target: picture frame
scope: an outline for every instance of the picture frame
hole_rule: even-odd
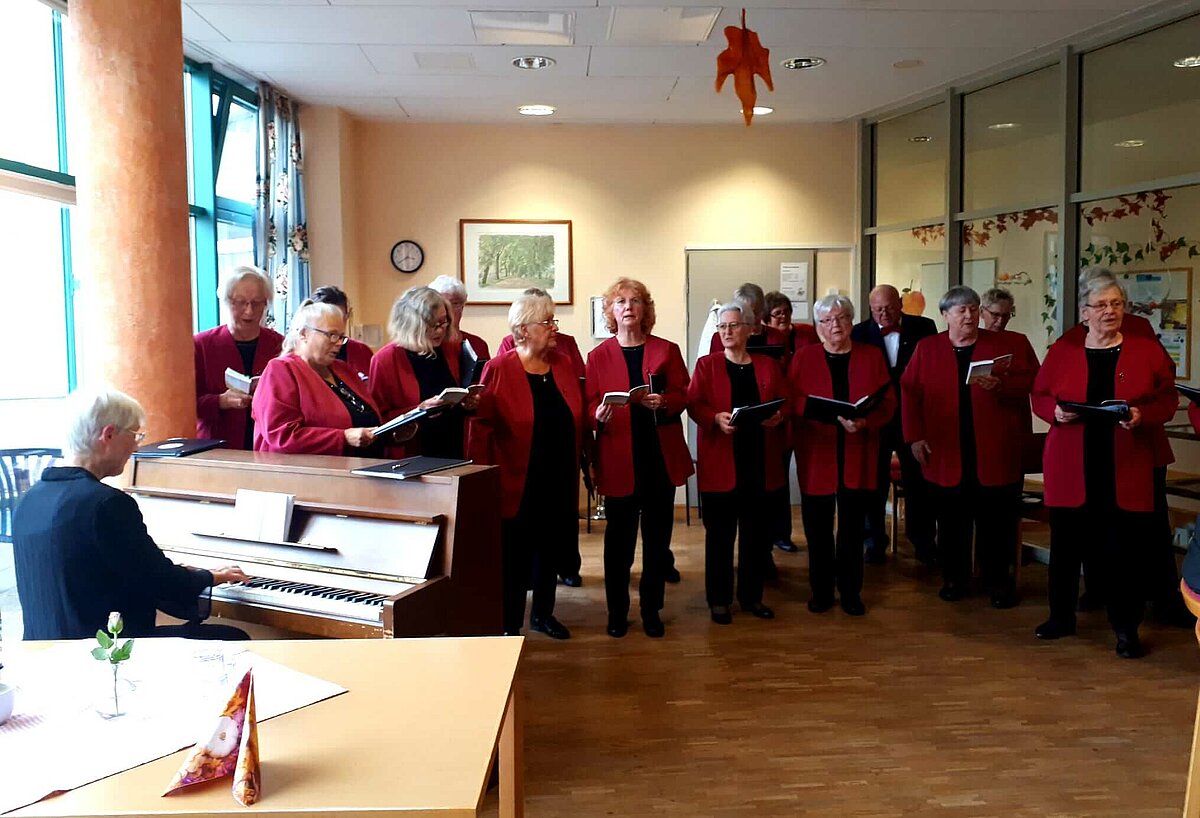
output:
[[[591,302],[591,328],[592,338],[596,340],[603,340],[614,336],[614,333],[608,331],[604,303],[604,296],[592,296],[590,300]]]
[[[1192,334],[1192,266],[1172,266],[1168,267],[1113,272],[1125,287],[1128,297],[1127,314],[1138,315],[1149,320],[1157,336],[1176,366],[1176,380],[1183,381],[1190,380],[1190,357]]]
[[[568,305],[573,304],[573,265],[572,222],[567,220],[460,219],[460,257],[459,276],[467,291],[468,301],[473,304],[508,305],[527,288],[536,287],[547,290],[555,304]]]

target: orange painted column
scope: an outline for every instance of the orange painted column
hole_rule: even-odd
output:
[[[181,5],[178,0],[71,0],[68,28],[74,35],[73,64],[76,102],[72,166],[77,182],[77,216],[82,228],[81,269],[81,382],[87,385],[109,384],[139,399],[146,411],[149,440],[170,436],[194,436],[196,419],[183,76]]]

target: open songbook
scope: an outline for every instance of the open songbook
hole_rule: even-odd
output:
[[[252,377],[236,371],[232,368],[225,369],[225,383],[228,388],[250,395],[254,393],[260,379],[260,375]]]
[[[467,387],[449,387],[443,390],[437,397],[442,400],[451,405],[456,405],[469,396],[481,394],[485,388],[482,384],[474,383]]]
[[[1058,400],[1058,406],[1067,412],[1075,413],[1086,419],[1096,419],[1105,418],[1118,421],[1127,420],[1130,415],[1130,406],[1125,400],[1106,400],[1096,404]]]
[[[999,374],[1008,370],[1012,362],[1013,354],[1005,354],[990,360],[982,361],[974,361],[970,363],[965,383],[969,385],[977,382],[980,378]]]
[[[416,422],[429,415],[428,411],[420,408],[416,408],[376,427],[371,430],[374,437],[394,432],[407,425]]]
[[[735,408],[732,413],[729,424],[736,427],[746,427],[759,424],[770,418],[783,407],[786,401],[782,399],[777,399],[754,405]]]
[[[633,388],[627,392],[617,391],[606,392],[601,400],[602,405],[620,406],[624,406],[651,393],[651,388],[647,383]]]
[[[833,398],[811,395],[805,397],[804,417],[810,420],[837,425],[839,417],[849,420],[863,418],[883,401],[892,385],[888,383],[872,394],[864,396],[853,402],[842,401]]]

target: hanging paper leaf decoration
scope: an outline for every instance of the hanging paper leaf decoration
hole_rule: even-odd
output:
[[[773,91],[769,60],[769,50],[762,46],[757,33],[746,28],[746,13],[743,7],[741,15],[742,27],[728,26],[723,30],[730,46],[717,57],[717,75],[715,85],[716,90],[719,94],[727,77],[733,74],[735,92],[742,104],[742,110],[746,125],[750,126],[757,97],[754,74],[761,76],[768,90]]]

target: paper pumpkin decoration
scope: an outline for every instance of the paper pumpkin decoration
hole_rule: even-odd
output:
[[[260,793],[260,772],[252,670],[248,670],[238,685],[215,724],[210,738],[197,743],[163,794],[165,796],[191,785],[233,775],[233,796],[240,805],[249,806],[257,801]]]
[[[742,24],[740,28],[736,26],[727,26],[724,30],[729,46],[717,57],[717,78],[714,86],[719,94],[727,77],[733,74],[735,92],[742,104],[742,111],[746,125],[750,126],[757,97],[754,75],[762,77],[768,90],[773,91],[768,49],[763,47],[756,33],[746,28],[746,13],[743,7],[741,15]]]

